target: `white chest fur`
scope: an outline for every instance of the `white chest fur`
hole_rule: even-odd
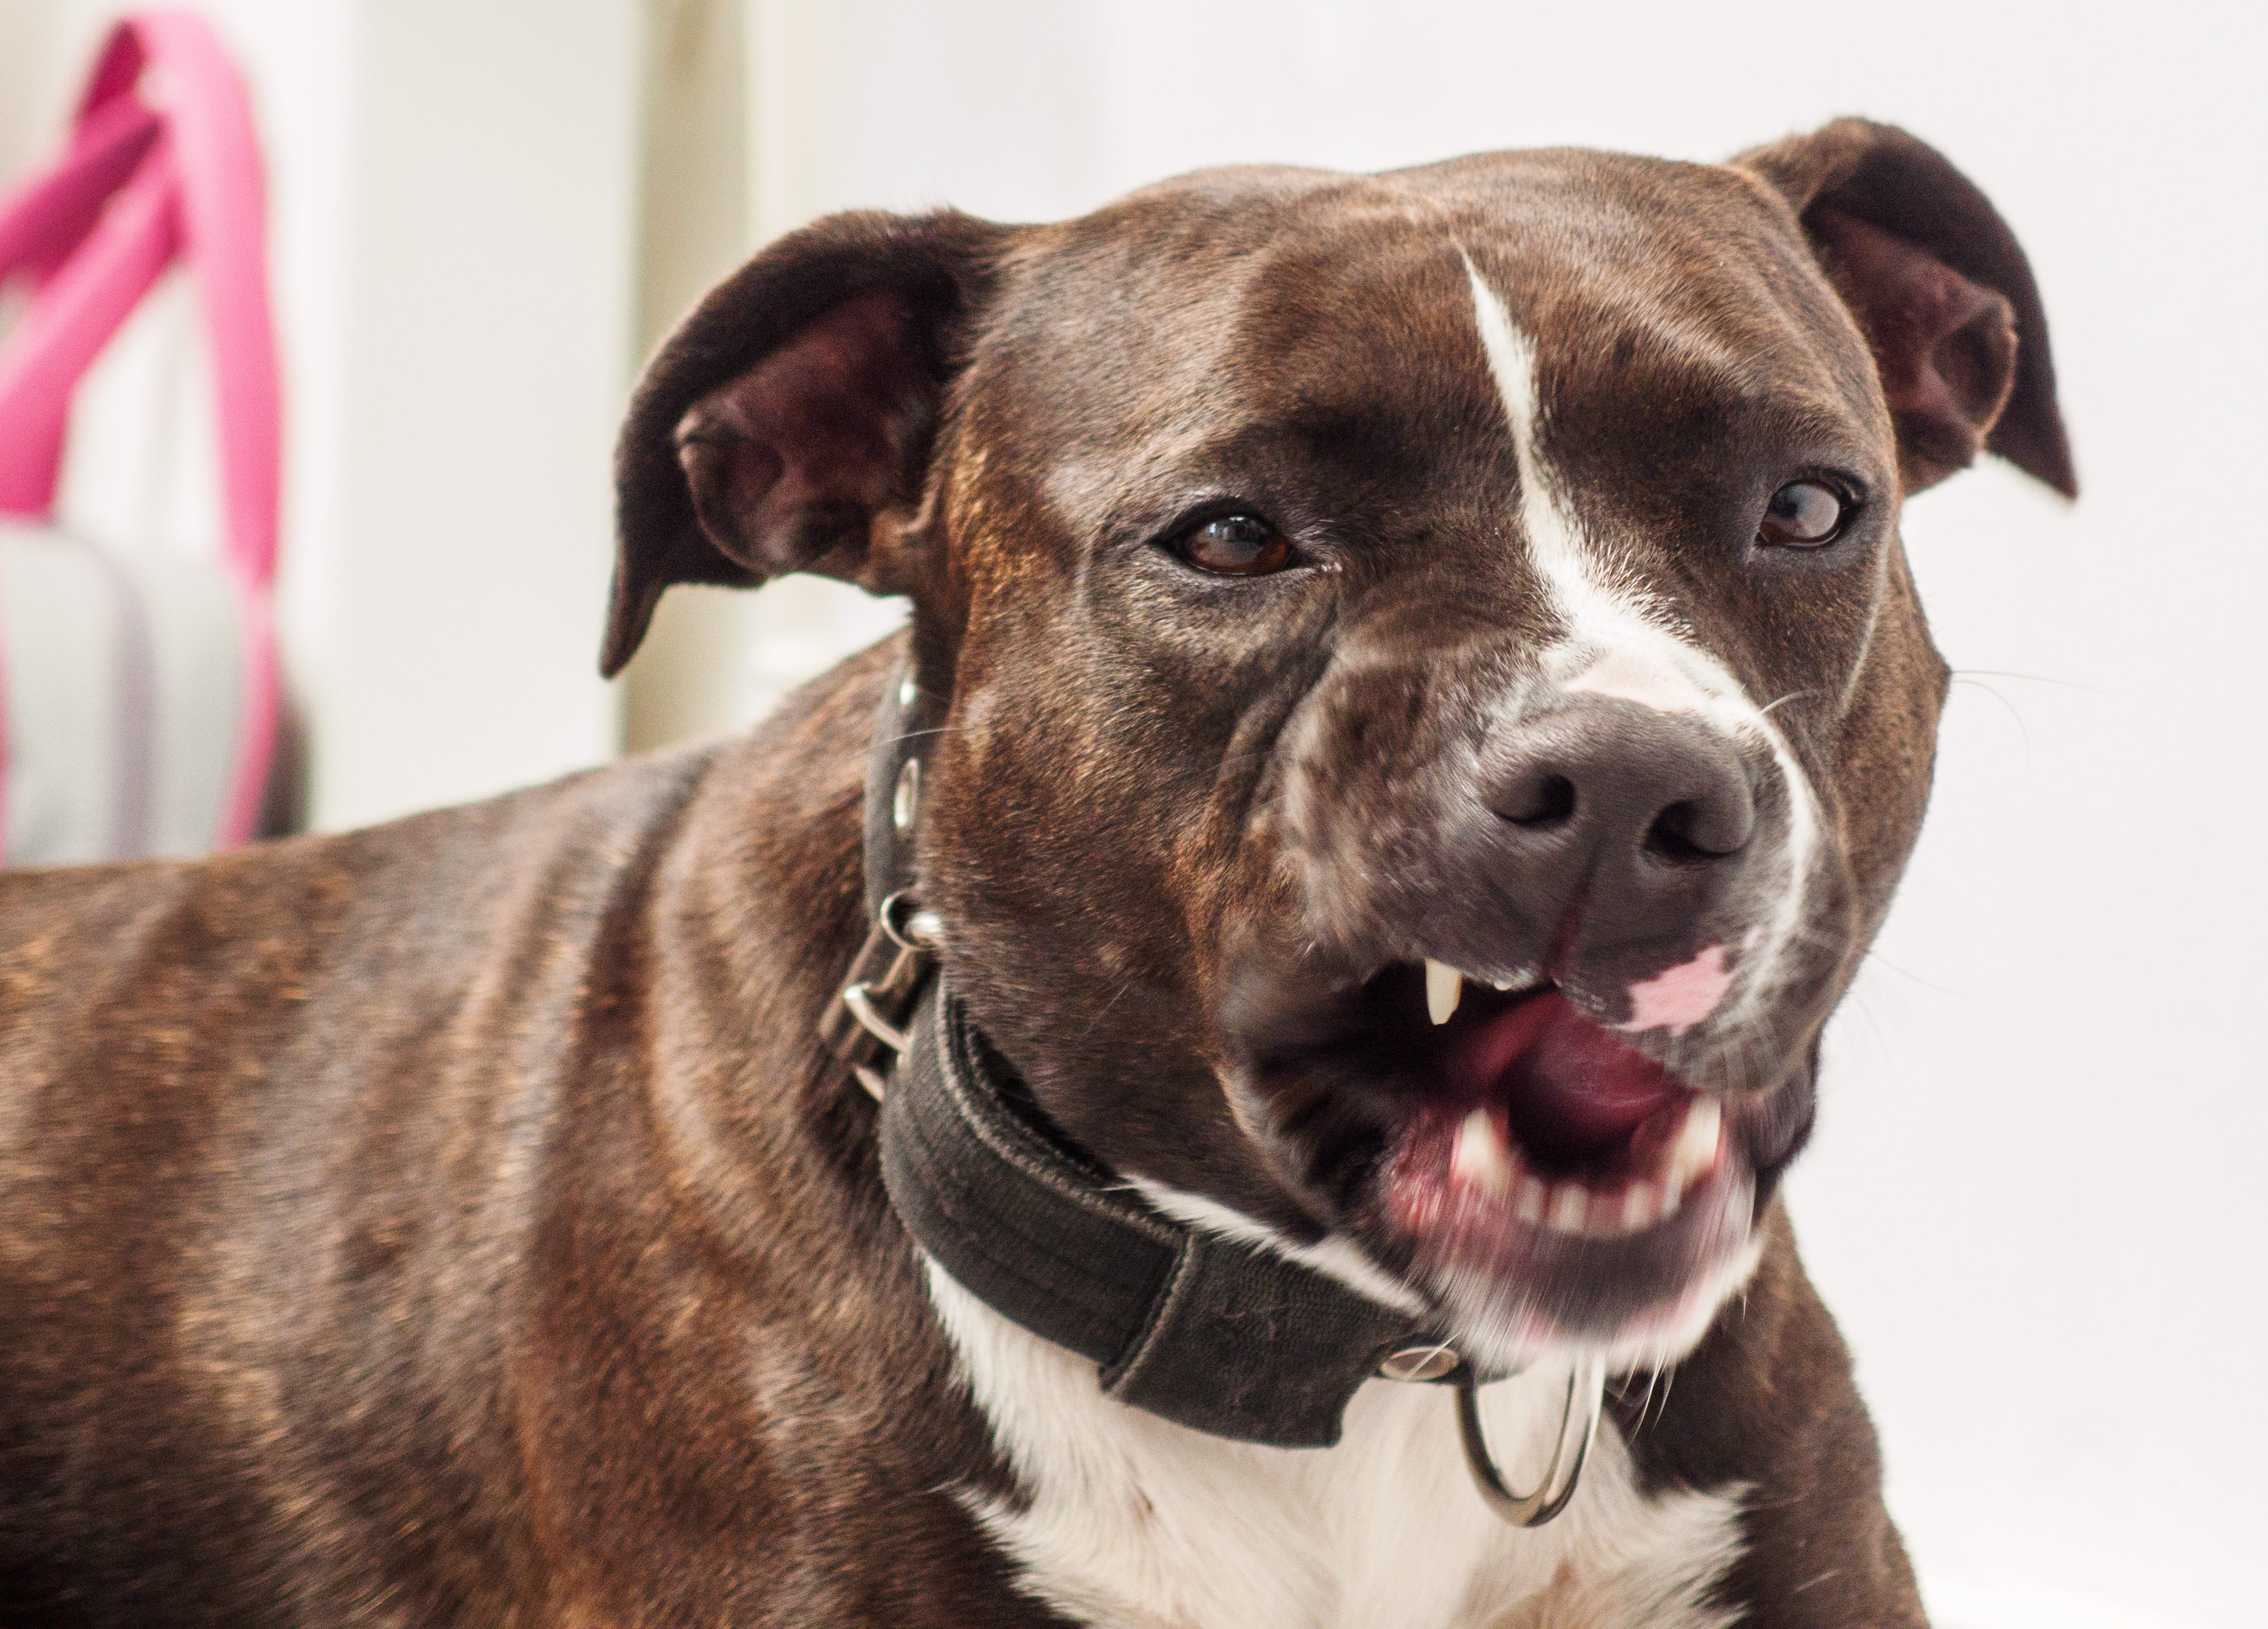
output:
[[[1215,1439],[1120,1404],[1100,1391],[1094,1365],[1010,1323],[932,1264],[931,1294],[961,1357],[965,1377],[1025,1495],[1022,1507],[972,1498],[972,1511],[1017,1566],[1024,1589],[1075,1619],[1115,1629],[1726,1629],[1735,1617],[1706,1599],[1740,1546],[1737,1500],[1721,1493],[1683,1493],[1649,1499],[1637,1490],[1624,1444],[1604,1425],[1577,1495],[1556,1522],[1528,1532],[1509,1528],[1484,1506],[1468,1479],[1447,1389],[1374,1381],[1349,1406],[1343,1441],[1330,1450],[1278,1449]],[[1491,1431],[1515,1480],[1544,1458],[1559,1422],[1565,1378],[1535,1373],[1484,1392]]]

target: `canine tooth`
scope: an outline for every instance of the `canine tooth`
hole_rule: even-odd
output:
[[[1457,969],[1428,958],[1425,962],[1425,985],[1427,1006],[1432,1022],[1436,1026],[1446,1023],[1457,1009],[1462,997],[1463,976]]]
[[[1699,1176],[1713,1167],[1717,1161],[1721,1132],[1722,1106],[1715,1098],[1703,1098],[1690,1108],[1679,1139],[1678,1154],[1691,1175]]]
[[[1515,1176],[1510,1152],[1486,1110],[1476,1109],[1461,1123],[1453,1154],[1452,1168],[1454,1177],[1478,1189],[1491,1197],[1500,1198],[1512,1189]]]
[[[1515,1197],[1515,1212],[1519,1220],[1530,1225],[1539,1225],[1543,1221],[1549,1203],[1550,1189],[1539,1177],[1529,1175],[1521,1176]]]
[[[1674,1204],[1694,1181],[1707,1173],[1717,1162],[1721,1127],[1721,1107],[1714,1098],[1700,1098],[1689,1108],[1668,1161],[1666,1190]]]
[[[1549,1213],[1550,1224],[1557,1231],[1577,1234],[1584,1232],[1588,1206],[1588,1196],[1580,1184],[1571,1181],[1555,1185],[1551,1191]]]

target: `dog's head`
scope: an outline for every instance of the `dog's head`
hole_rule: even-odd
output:
[[[776,244],[709,298],[652,365],[622,448],[622,548],[606,665],[625,661],[665,586],[817,570],[913,598],[918,670],[950,703],[924,799],[921,888],[948,927],[947,969],[978,1021],[1061,1129],[1174,1211],[1251,1233],[1442,1308],[1469,1348],[1498,1361],[1576,1343],[1632,1362],[1688,1348],[1753,1264],[1757,1214],[1811,1122],[1817,1037],[1881,918],[1923,815],[1944,683],[1897,537],[1901,499],[1992,449],[2063,492],[2073,490],[2038,299],[2020,249],[1987,202],[1935,152],[1898,131],[1848,120],[1715,168],[1572,151],[1489,155],[1373,178],[1269,168],[1198,173],[1058,225],[1005,228],[961,217],[838,216]]]

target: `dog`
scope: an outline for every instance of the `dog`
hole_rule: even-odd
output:
[[[925,1625],[1639,1626],[1923,1625],[1845,1345],[1802,1272],[1776,1184],[1812,1124],[1819,1034],[1883,916],[1924,813],[1945,683],[1897,536],[1901,500],[1992,452],[2073,496],[2040,299],[2021,248],[1983,195],[1929,146],[1892,128],[1847,119],[1711,166],[1567,151],[1492,154],[1372,177],[1271,167],[1197,173],[1056,225],[848,213],[787,235],[713,291],[658,354],[636,390],[618,456],[619,555],[601,666],[627,661],[666,587],[819,571],[911,601],[909,629],[803,688],[755,733],[361,832],[290,839],[201,861],[6,874],[0,902],[0,1618],[26,1625]]]

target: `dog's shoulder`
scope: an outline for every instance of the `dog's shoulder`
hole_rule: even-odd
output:
[[[360,831],[294,838],[202,860],[0,874],[0,1411],[17,1434],[0,1447],[1,1595],[129,1588],[174,1566],[241,1580],[309,1567],[337,1601],[415,1576],[428,1621],[463,1621],[530,1597],[510,1544],[453,1551],[446,1567],[400,1551],[401,1533],[521,1531],[527,1482],[612,1475],[581,1447],[646,1439],[656,1430],[644,1393],[591,1351],[639,1352],[638,1374],[674,1375],[659,1354],[703,1348],[666,1411],[702,1441],[729,1441],[743,1550],[784,1515],[764,1471],[774,1437],[795,1427],[822,1361],[799,1298],[850,1302],[859,1240],[881,1228],[880,1190],[854,1205],[855,1126],[804,1127],[797,1090],[817,1089],[816,1006],[858,933],[858,798],[887,650],[816,680],[749,734]],[[631,1598],[652,1594],[654,1510],[627,1520],[622,1496],[597,1501],[571,1544]],[[903,1358],[924,1331],[868,1293],[870,1349]],[[48,1576],[46,1557],[116,1554],[116,1579]],[[156,1444],[173,1471],[159,1485],[144,1470]]]

